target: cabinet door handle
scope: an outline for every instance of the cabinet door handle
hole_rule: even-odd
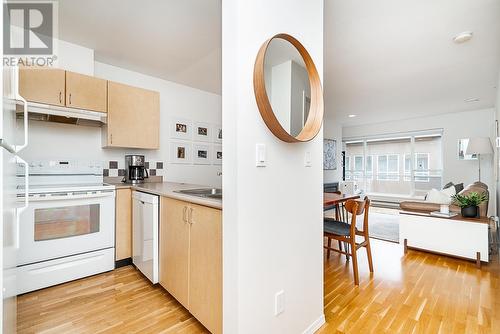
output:
[[[186,219],[187,212],[187,208],[188,207],[184,206],[183,211],[183,222],[187,223],[187,217]]]
[[[70,92],[69,97],[69,103],[71,106],[71,99],[72,95]]]
[[[189,223],[191,224],[195,223],[193,221],[193,209],[191,206],[189,209],[189,214],[188,218],[189,216],[188,220],[189,218]]]
[[[59,101],[62,105],[62,93],[60,90],[59,95]]]

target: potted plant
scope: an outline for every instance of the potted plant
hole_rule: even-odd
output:
[[[476,192],[471,192],[465,195],[457,194],[451,197],[454,201],[454,204],[458,205],[461,209],[461,213],[463,217],[472,218],[479,216],[479,210],[478,205],[488,200],[486,193],[482,193],[480,194]]]

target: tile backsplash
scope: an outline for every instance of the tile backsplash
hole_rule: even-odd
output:
[[[103,171],[103,177],[121,177],[125,176],[125,161],[120,161],[112,160],[105,163]],[[145,166],[148,172],[149,176],[164,176],[164,171],[165,171],[164,167],[165,165],[163,161],[145,161]]]

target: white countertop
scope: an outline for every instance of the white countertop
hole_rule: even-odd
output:
[[[149,183],[136,184],[114,183],[109,183],[116,187],[116,189],[130,188],[134,190],[140,191],[157,195],[171,198],[218,209],[222,209],[222,200],[218,199],[208,198],[178,193],[174,192],[180,190],[206,188],[210,188],[212,187],[184,183],[166,182],[147,182]]]

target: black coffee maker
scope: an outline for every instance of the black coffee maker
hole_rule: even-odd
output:
[[[125,174],[125,182],[134,184],[139,183],[144,183],[145,178],[149,177],[147,170],[145,167],[145,160],[143,155],[126,155],[125,158],[126,173]]]

